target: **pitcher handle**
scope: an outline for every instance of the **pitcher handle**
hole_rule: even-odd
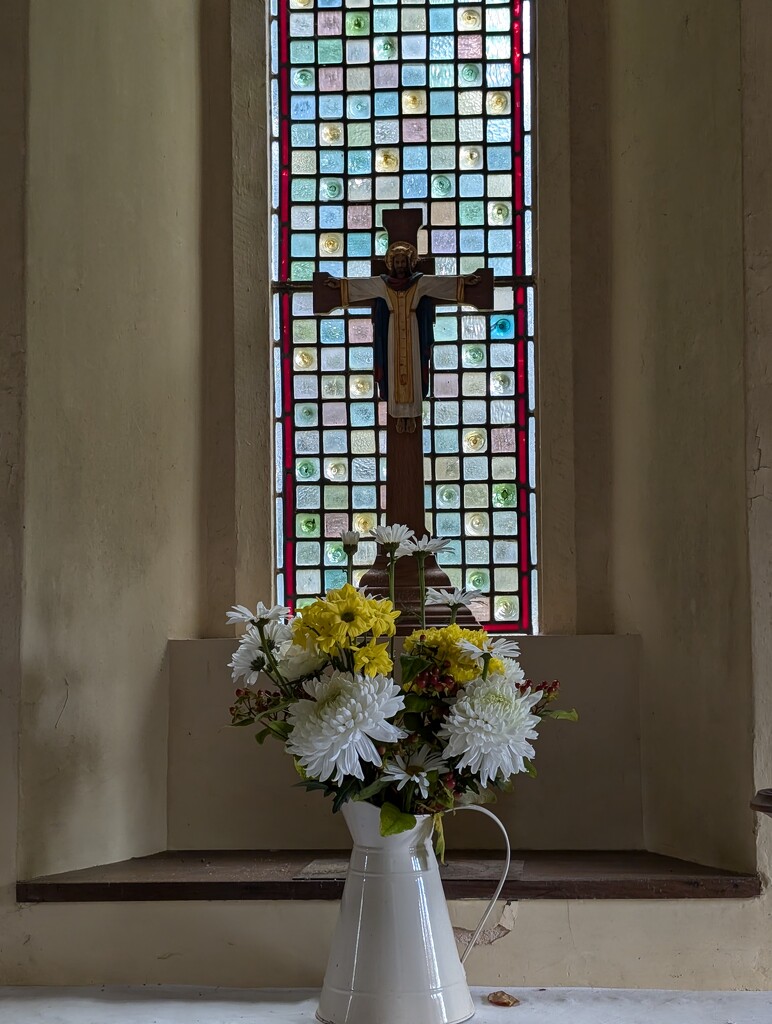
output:
[[[471,804],[457,807],[453,811],[474,811],[484,814],[495,822],[503,834],[506,847],[506,855],[504,868],[493,896],[489,902],[466,949],[460,958],[462,966],[470,954],[481,934],[486,923],[492,912],[502,890],[508,874],[511,860],[511,850],[509,838],[506,829],[498,817],[486,808]]]

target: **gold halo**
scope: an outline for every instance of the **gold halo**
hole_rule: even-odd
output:
[[[408,265],[411,272],[413,271],[419,259],[417,250],[412,244],[402,241],[395,241],[389,245],[384,257],[384,261],[388,271],[391,273],[393,269],[393,258],[396,253],[402,252],[408,257]]]

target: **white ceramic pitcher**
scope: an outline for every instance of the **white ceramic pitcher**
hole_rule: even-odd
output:
[[[456,809],[478,811],[495,820],[506,838],[506,864],[496,890],[461,960],[459,958],[432,843],[432,816],[419,816],[413,830],[384,838],[379,831],[380,809],[366,802],[345,803],[343,813],[354,844],[316,1018],[324,1024],[459,1024],[475,1014],[462,963],[471,951],[501,891],[509,869],[510,851],[506,830],[498,818],[485,808],[469,806]]]

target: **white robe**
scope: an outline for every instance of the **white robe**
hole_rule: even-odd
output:
[[[421,299],[427,296],[451,304],[463,303],[464,291],[464,277],[423,275],[413,285],[403,291],[391,289],[381,277],[342,279],[341,284],[342,306],[377,298],[384,298],[390,311],[388,334],[388,414],[394,417],[405,418],[420,417],[422,413],[422,379],[418,321],[415,311]]]

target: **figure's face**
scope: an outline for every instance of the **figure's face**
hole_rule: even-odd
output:
[[[392,262],[392,269],[394,277],[404,277],[408,275],[409,269],[408,256],[403,252],[396,252],[393,257]]]

